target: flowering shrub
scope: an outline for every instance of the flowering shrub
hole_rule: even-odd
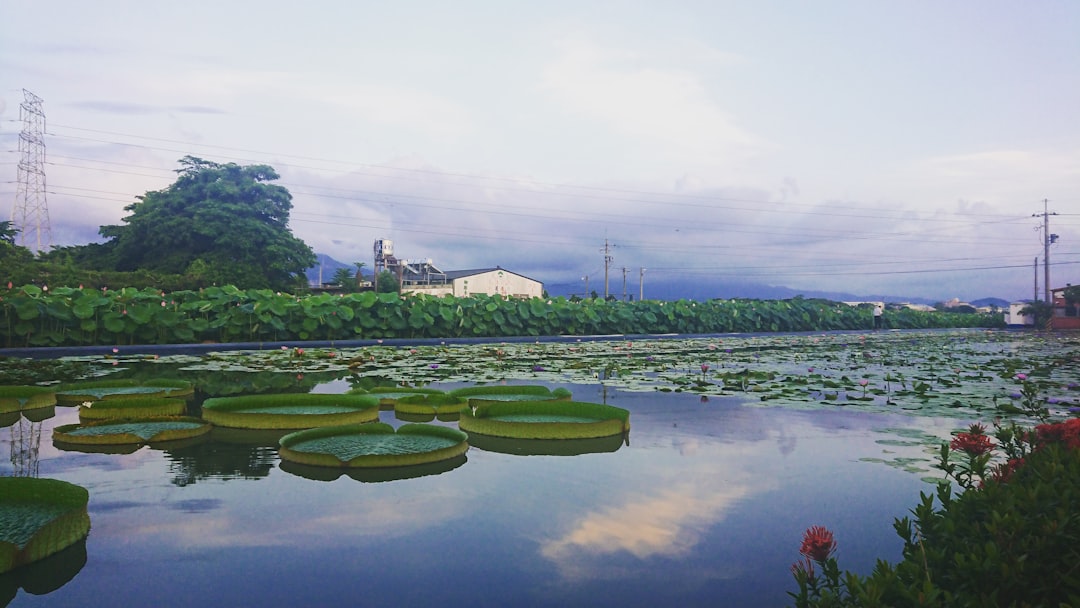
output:
[[[894,565],[880,559],[869,577],[840,571],[835,557],[836,541],[827,529],[815,526],[806,531],[800,551],[802,559],[791,567],[799,590],[790,594],[798,606],[1080,606],[1080,417],[1061,422],[1040,424],[1031,429],[997,426],[993,440],[982,425],[973,425],[942,446],[939,466],[964,492],[955,496],[951,482],[940,482],[935,495],[923,493],[912,515],[895,521],[893,526],[904,542],[903,559]]]

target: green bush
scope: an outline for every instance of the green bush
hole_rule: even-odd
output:
[[[1029,431],[1014,425],[997,428],[995,445],[981,425],[974,425],[942,447],[940,466],[964,492],[956,496],[950,482],[939,484],[935,495],[923,493],[920,504],[913,509],[914,521],[906,517],[895,521],[894,527],[904,542],[903,559],[895,565],[879,560],[871,575],[865,577],[849,572],[841,573],[829,542],[832,533],[816,527],[808,530],[801,551],[803,558],[792,567],[799,591],[791,594],[797,606],[1080,606],[1080,417],[1063,422],[1042,424]]]
[[[264,289],[241,290],[231,285],[178,291],[128,287],[116,290],[81,287],[24,285],[0,290],[0,347],[200,343],[205,342],[256,342],[398,338],[444,338],[517,336],[759,332],[870,329],[873,323],[870,311],[827,300],[796,298],[786,300],[635,301],[569,300],[562,298],[519,300],[499,296],[443,297],[366,292],[345,294],[296,295]],[[1002,315],[956,314],[888,309],[883,323],[889,328],[1003,327]]]

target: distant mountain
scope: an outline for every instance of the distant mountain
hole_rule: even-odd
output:
[[[970,301],[970,304],[978,308],[981,307],[996,307],[1000,309],[1008,309],[1011,302],[1000,298],[988,297]]]
[[[304,272],[310,285],[317,285],[331,282],[336,271],[341,268],[347,268],[355,271],[355,267],[351,264],[340,262],[332,258],[325,254],[316,254],[317,260],[315,265]]]
[[[662,277],[653,277],[651,282],[647,276],[644,286],[645,297],[649,299],[669,300],[690,299],[701,301],[717,298],[778,299],[787,299],[799,296],[807,298],[820,298],[835,301],[877,301],[915,303],[932,305],[936,301],[926,298],[889,294],[856,294],[844,292],[797,289],[787,287],[748,282],[727,281],[716,279],[696,279],[691,282],[679,277],[668,281]],[[609,285],[609,293],[621,299],[621,280],[617,289]],[[638,296],[638,286],[634,284],[633,288],[628,287],[628,296]],[[602,285],[596,291],[602,294]],[[567,295],[553,292],[553,295]]]
[[[647,299],[668,300],[689,299],[703,301],[716,298],[777,299],[788,299],[798,296],[836,301],[858,302],[877,301],[934,305],[938,300],[913,296],[882,294],[856,294],[844,292],[809,290],[747,282],[729,281],[708,278],[688,280],[682,276],[669,278],[655,275],[645,275],[644,294]],[[322,283],[329,283],[339,268],[355,269],[354,265],[338,261],[321,252],[317,257],[318,263],[305,272],[310,284],[319,284],[321,266]],[[545,282],[545,290],[552,296],[581,296],[584,285],[580,283],[565,283]],[[988,297],[969,302],[974,306],[995,306],[1006,310],[1010,303],[1002,298]],[[608,293],[618,299],[622,299],[622,280],[609,282]],[[626,285],[627,297],[637,299],[640,287],[635,280]],[[603,295],[603,283],[589,283],[589,290]],[[541,273],[536,273],[538,280]],[[371,269],[365,268],[367,274]]]

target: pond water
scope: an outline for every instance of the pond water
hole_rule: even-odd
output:
[[[890,526],[930,487],[916,474],[861,458],[893,457],[904,447],[878,443],[893,436],[881,430],[912,427],[915,418],[850,412],[803,412],[742,406],[733,398],[702,399],[693,394],[604,391],[598,386],[570,385],[576,399],[607,403],[631,410],[631,433],[614,451],[573,455],[523,455],[470,448],[464,463],[442,473],[380,482],[359,481],[344,474],[332,481],[310,479],[283,470],[271,434],[235,432],[192,445],[113,454],[60,451],[49,440],[52,427],[77,422],[76,408],[56,408],[56,416],[40,423],[39,475],[78,483],[89,489],[92,530],[85,544],[85,562],[65,585],[43,596],[19,589],[10,606],[295,606],[300,605],[441,606],[782,606],[793,586],[789,570],[806,526],[825,525],[837,532],[843,566],[868,571],[877,556],[896,560],[901,544]],[[27,423],[23,421],[0,431],[10,443]],[[19,584],[11,573],[0,578],[1,589]],[[382,420],[398,427],[393,411],[382,411]],[[11,461],[0,463],[0,474],[12,474]]]
[[[907,335],[880,342],[818,336],[777,338],[776,346],[761,341],[657,344],[615,350],[597,371],[587,367],[602,347],[566,347],[577,359],[556,358],[551,345],[503,346],[491,352],[507,382],[570,389],[574,399],[629,409],[631,430],[622,440],[565,442],[564,447],[477,438],[464,458],[419,470],[348,473],[281,463],[276,448],[281,432],[216,429],[205,439],[108,453],[63,451],[52,444],[52,428],[78,422],[77,408],[56,407],[52,417],[3,422],[0,475],[25,474],[26,463],[15,456],[28,440],[36,446],[36,475],[70,481],[89,489],[92,530],[85,542],[32,566],[0,576],[0,606],[283,606],[612,606],[786,606],[794,583],[790,570],[806,527],[820,524],[836,532],[841,567],[868,574],[877,558],[898,560],[902,544],[891,526],[932,489],[933,445],[974,418],[985,419],[990,398],[964,398],[961,384],[987,395],[1007,394],[1018,359],[1034,356],[1024,337],[969,339]],[[444,347],[394,351],[384,345],[358,356],[391,378],[407,373],[411,383],[444,390],[468,385],[476,354]],[[318,366],[261,376],[261,391],[293,390],[340,393],[354,386],[326,362],[341,362],[345,353],[325,353]],[[217,370],[200,367],[198,382],[214,396],[250,392],[257,380],[233,361],[211,358]],[[1045,376],[1074,404],[1077,371],[1058,362],[1064,352],[1075,359],[1080,344],[1040,341]],[[181,377],[198,359],[145,373]],[[281,350],[265,369],[296,364],[296,356]],[[208,393],[200,389],[188,406],[194,416]],[[380,420],[396,427],[405,423],[384,409]],[[770,364],[780,375],[756,371]],[[520,358],[523,372],[507,369]]]

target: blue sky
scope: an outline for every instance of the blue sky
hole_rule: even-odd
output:
[[[432,259],[443,270],[501,266],[554,285],[574,285],[603,276],[604,239],[614,244],[612,274],[678,276],[752,281],[788,287],[938,298],[1031,297],[1034,258],[1042,258],[1041,200],[1050,199],[1054,287],[1080,280],[1080,4],[1071,1],[1015,2],[412,2],[79,2],[6,2],[0,37],[0,199],[15,205],[22,89],[45,99],[48,202],[54,245],[95,241],[98,225],[118,223],[135,196],[171,184],[177,159],[187,154],[222,162],[271,164],[295,197],[291,226],[314,249],[346,262],[371,261],[374,238],[392,238],[398,258]]]

